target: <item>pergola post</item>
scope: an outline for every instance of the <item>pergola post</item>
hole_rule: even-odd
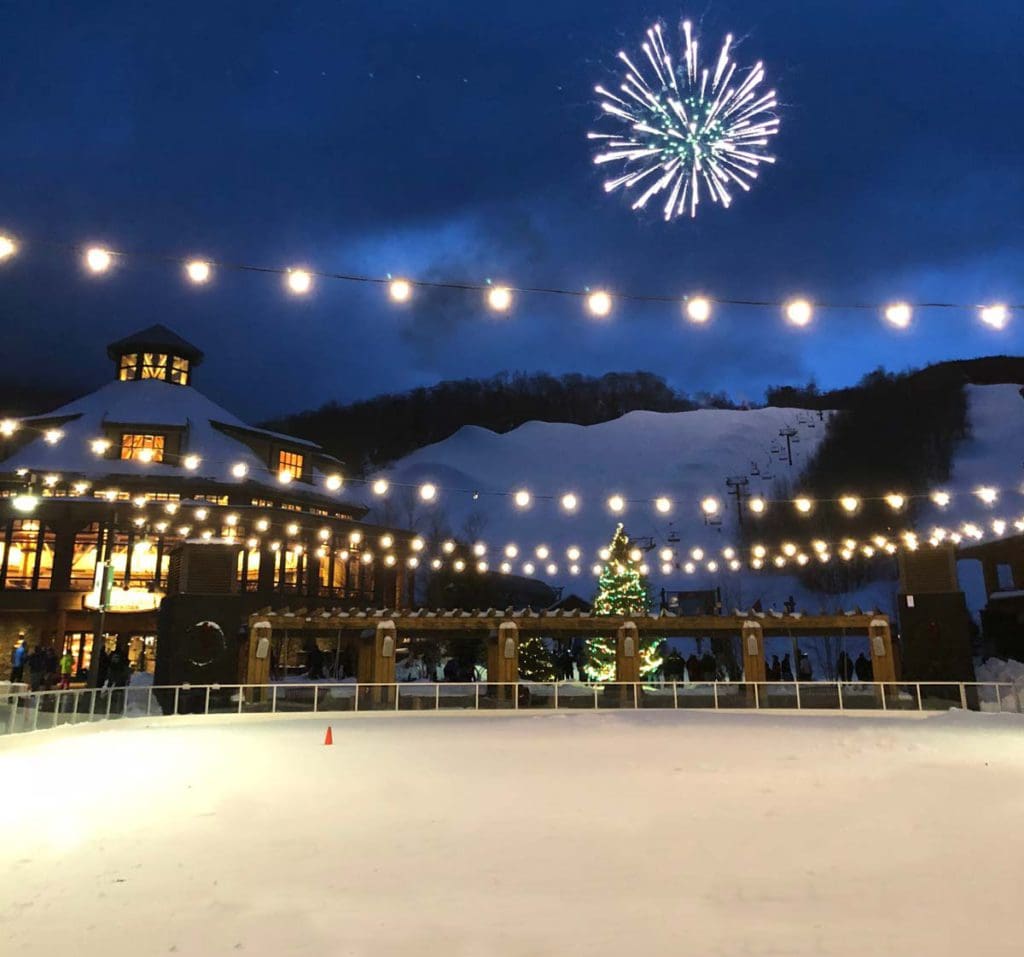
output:
[[[395,681],[395,652],[397,644],[397,629],[394,621],[389,619],[380,621],[371,633],[363,632],[360,639],[358,655],[357,680],[360,684],[393,685]],[[391,695],[398,692],[393,688],[376,688],[367,692],[375,707],[394,704]],[[360,708],[365,705],[361,701]]]
[[[243,680],[245,684],[256,685],[266,685],[270,683],[270,662],[272,639],[272,624],[265,620],[250,621],[247,666]],[[256,688],[250,691],[250,700],[257,702],[262,700],[266,689]]]
[[[897,680],[890,625],[886,618],[877,617],[872,619],[869,625],[869,640],[874,682],[893,682]]]
[[[516,691],[508,685],[519,681],[519,627],[515,622],[506,621],[500,623],[496,632],[492,632],[488,638],[487,648],[488,682],[496,684],[492,691],[500,701],[511,700]]]
[[[640,644],[638,627],[633,621],[626,621],[618,628],[616,639],[616,681],[630,683],[639,681],[640,675]]]

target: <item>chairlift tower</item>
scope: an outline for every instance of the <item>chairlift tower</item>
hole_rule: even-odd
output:
[[[729,489],[729,494],[735,496],[738,524],[742,529],[743,523],[743,500],[747,492],[749,485],[749,479],[744,476],[731,476],[726,479],[726,484]]]
[[[798,429],[792,426],[787,426],[779,430],[779,436],[786,439],[786,443],[788,464],[791,468],[793,464],[792,451],[792,442],[798,434]]]

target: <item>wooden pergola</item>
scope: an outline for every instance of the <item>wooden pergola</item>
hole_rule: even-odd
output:
[[[489,680],[501,682],[518,680],[518,645],[521,634],[566,639],[581,637],[614,637],[616,641],[616,681],[639,680],[639,640],[650,637],[738,637],[742,638],[744,671],[748,681],[765,681],[764,637],[768,636],[823,636],[856,633],[868,636],[876,681],[896,681],[889,619],[885,615],[857,613],[826,615],[755,613],[724,615],[680,615],[665,611],[656,614],[623,616],[601,616],[579,611],[473,610],[316,609],[280,610],[265,608],[250,615],[247,684],[266,684],[269,680],[269,650],[274,631],[312,635],[330,634],[358,639],[358,681],[391,684],[395,674],[395,651],[398,639],[408,637],[445,639],[473,635],[487,637]]]

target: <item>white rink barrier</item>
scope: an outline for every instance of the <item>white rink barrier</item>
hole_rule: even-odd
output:
[[[414,682],[375,684],[349,682],[277,683],[266,685],[188,685],[0,693],[0,734],[12,734],[73,724],[179,714],[195,715],[470,710],[607,710],[611,709],[861,711],[930,712],[955,709],[1024,714],[1024,688],[1012,683],[956,682],[647,682],[625,683],[532,682],[497,683],[484,681],[471,682]]]

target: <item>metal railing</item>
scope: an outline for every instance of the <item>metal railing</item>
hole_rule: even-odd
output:
[[[611,709],[863,711],[926,712],[958,709],[1024,714],[1024,690],[1011,683],[903,682],[648,682],[626,683],[528,682],[502,683],[484,681],[468,683],[278,683],[266,685],[188,685],[0,693],[0,735],[81,723],[169,715],[277,714],[398,711],[607,710]]]

